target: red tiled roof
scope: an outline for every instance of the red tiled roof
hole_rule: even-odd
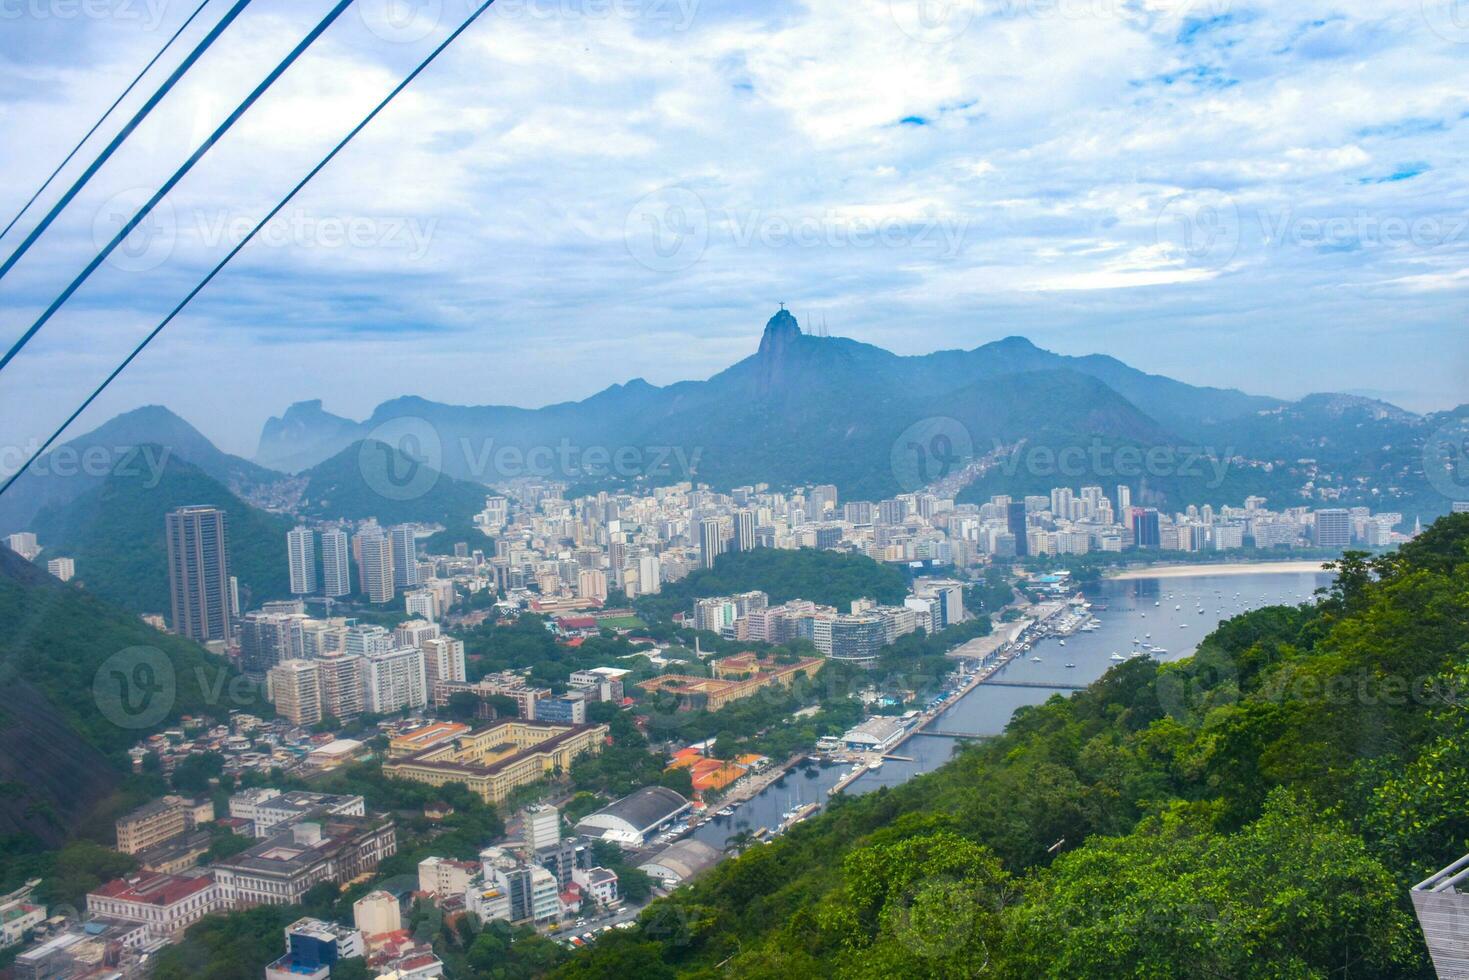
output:
[[[91,893],[102,897],[163,907],[174,904],[207,888],[214,882],[212,876],[185,877],[153,872],[144,872],[130,878],[113,880],[104,884]]]

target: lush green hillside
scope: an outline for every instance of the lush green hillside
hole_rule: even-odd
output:
[[[228,668],[192,642],[157,632],[133,615],[104,602],[80,588],[60,583],[5,549],[0,549],[0,679],[7,693],[0,706],[0,839],[11,835],[54,843],[79,833],[92,832],[98,811],[110,806],[129,765],[125,751],[145,735],[177,721],[181,715],[207,713],[210,708],[260,710],[256,702],[218,704],[219,691],[228,690]],[[102,837],[110,815],[102,813]]]
[[[463,528],[472,523],[472,516],[485,508],[486,486],[455,479],[380,442],[366,441],[354,444],[302,474],[308,481],[299,506],[307,515],[329,519],[342,518],[356,520],[375,517],[384,525],[408,522],[437,523],[449,528]]]
[[[679,581],[666,584],[659,594],[638,600],[638,610],[646,617],[667,622],[674,613],[693,609],[694,599],[754,590],[766,591],[773,605],[799,598],[847,611],[855,598],[875,598],[886,604],[901,604],[906,591],[907,580],[902,572],[861,555],[850,555],[833,551],[809,549],[792,550],[759,548],[746,552],[732,552],[717,557],[714,569],[699,569]]]
[[[1469,514],[1443,519],[1399,553],[1367,562],[1348,557],[1332,590],[1313,606],[1264,608],[1224,624],[1186,662],[1121,664],[1084,693],[1019,711],[1002,738],[968,747],[947,767],[897,788],[842,802],[770,846],[759,846],[644,914],[640,929],[604,940],[561,970],[559,976],[924,977],[1431,977],[1407,897],[1408,887],[1469,849],[1469,708],[1461,694],[1469,680]]]
[[[264,600],[289,596],[289,579],[285,536],[292,526],[290,519],[253,508],[232,495],[226,488],[193,465],[171,457],[158,474],[114,475],[69,503],[44,508],[32,524],[45,551],[44,557],[68,556],[76,559],[77,581],[98,596],[138,612],[170,613],[164,525],[166,512],[191,504],[208,504],[221,507],[228,513],[231,568],[241,583],[241,601],[248,609]]]

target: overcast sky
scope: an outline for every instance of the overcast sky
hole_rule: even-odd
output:
[[[766,318],[785,300],[802,321],[906,354],[977,345],[1015,333],[1062,353],[1102,352],[1182,380],[1288,397],[1326,389],[1371,393],[1419,411],[1469,402],[1465,299],[1469,291],[1469,17],[1454,0],[786,0],[502,0],[351,147],[119,381],[77,431],[137,404],[166,403],[228,450],[252,455],[264,419],[307,397],[354,418],[403,393],[457,403],[544,405],[640,376],[658,384],[708,376],[753,351]],[[467,0],[359,0],[0,378],[0,442],[17,446],[48,432],[213,263],[468,11]],[[0,228],[195,6],[198,0],[0,0]],[[8,345],[132,212],[331,5],[325,0],[256,0],[0,287],[0,335]],[[228,5],[214,0],[187,40]]]

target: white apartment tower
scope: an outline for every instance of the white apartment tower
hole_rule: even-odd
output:
[[[420,584],[420,577],[417,563],[415,529],[413,525],[396,525],[388,532],[391,545],[392,568],[395,587],[400,590],[415,588]]]
[[[352,590],[350,573],[351,561],[350,541],[346,533],[338,529],[332,529],[321,532],[321,537],[323,592],[325,596],[335,598],[350,594]]]
[[[315,548],[313,531],[303,526],[299,526],[287,533],[290,582],[291,592],[296,595],[309,595],[315,593],[317,588],[315,566]]]
[[[361,587],[372,604],[385,604],[393,600],[395,592],[395,571],[392,550],[388,537],[378,528],[360,532],[357,538],[360,553],[361,569]]]

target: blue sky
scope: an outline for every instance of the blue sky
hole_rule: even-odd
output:
[[[168,404],[229,450],[251,454],[262,422],[294,400],[321,397],[329,410],[356,417],[402,393],[459,403],[549,404],[641,375],[657,384],[710,375],[752,351],[766,317],[784,300],[803,321],[904,353],[973,346],[1015,333],[1062,353],[1102,352],[1179,379],[1289,397],[1326,389],[1373,393],[1420,411],[1469,401],[1465,322],[1469,274],[1469,183],[1464,172],[1469,93],[1469,14],[1458,0],[819,0],[743,3],[702,0],[503,0],[387,113],[119,381],[88,421],[147,402]],[[362,0],[177,190],[156,220],[96,276],[0,381],[0,443],[22,445],[51,428],[213,262],[467,11],[466,0]],[[0,0],[0,214],[9,217],[192,8],[196,0]],[[326,0],[258,0],[0,288],[0,333],[8,343],[234,104],[329,6]]]

